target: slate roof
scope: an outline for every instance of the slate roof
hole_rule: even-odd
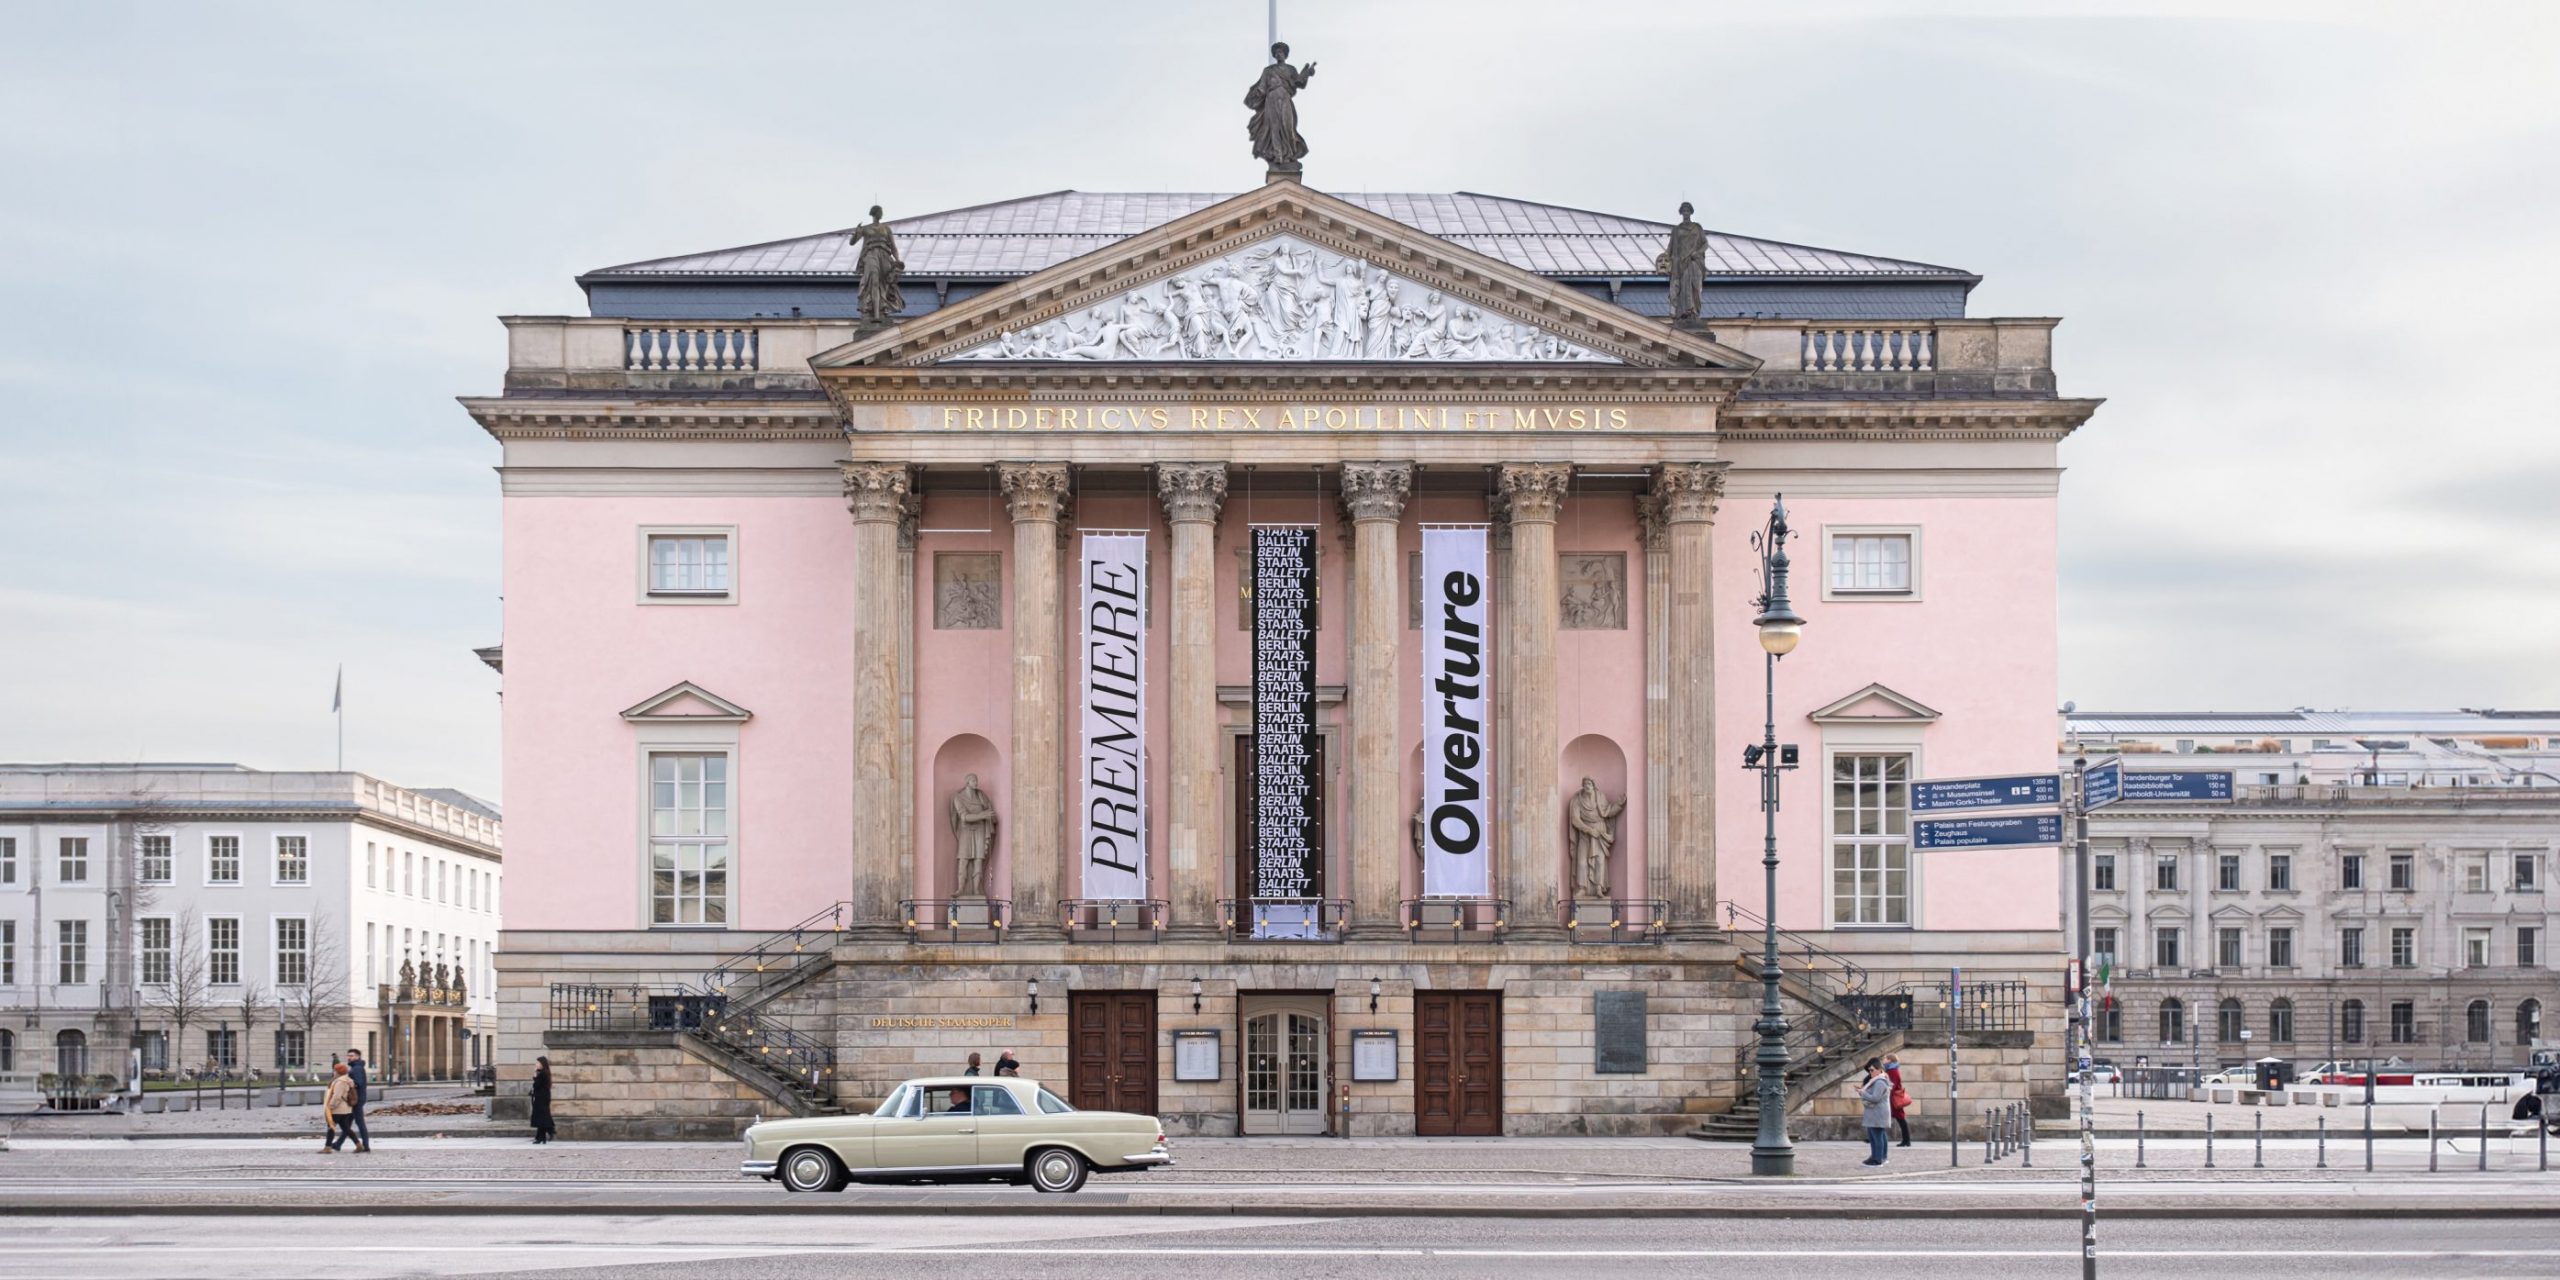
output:
[[[2491,736],[2560,734],[2560,710],[2328,711],[2304,708],[2290,711],[2236,712],[2078,712],[2065,716],[2070,726],[2084,735],[2229,737],[2316,734],[2328,736],[2423,737],[2430,735]]]
[[[1233,197],[1215,193],[1095,193],[1069,190],[891,221],[910,278],[988,279],[1027,275]],[[1461,193],[1340,193],[1340,197],[1420,230],[1540,275],[1570,277],[1652,277],[1672,224],[1488,195]],[[586,273],[579,282],[850,277],[857,256],[845,228],[785,240],[623,264]],[[1954,268],[1709,231],[1710,278],[1782,280],[1978,281],[1977,275]]]

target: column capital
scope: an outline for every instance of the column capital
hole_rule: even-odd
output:
[[[1227,488],[1228,466],[1222,462],[1201,463],[1160,463],[1155,467],[1160,497],[1169,520],[1174,523],[1213,523],[1217,520]]]
[[[1006,462],[997,464],[1000,487],[1007,501],[1010,515],[1015,522],[1057,522],[1063,516],[1070,479],[1070,467],[1062,463],[1022,463]]]
[[[913,469],[906,463],[848,462],[841,464],[844,493],[851,516],[858,523],[885,523],[901,520],[913,482]]]
[[[1667,462],[1657,466],[1651,493],[1658,505],[1659,517],[1664,523],[1711,522],[1723,492],[1728,464],[1719,462]]]
[[[1341,465],[1342,504],[1346,513],[1353,522],[1394,521],[1399,519],[1410,491],[1415,464],[1408,462],[1373,462],[1351,461]]]
[[[1514,522],[1554,522],[1570,484],[1573,468],[1569,463],[1504,463],[1498,471],[1499,489],[1506,499],[1510,518]]]

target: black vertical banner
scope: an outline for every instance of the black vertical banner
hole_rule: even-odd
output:
[[[1301,899],[1314,896],[1322,851],[1315,847],[1316,747],[1315,693],[1316,639],[1311,617],[1315,583],[1315,530],[1307,527],[1252,527],[1253,605],[1254,848],[1251,878],[1256,899]],[[1319,926],[1319,910],[1255,910],[1254,933],[1265,936],[1295,936]]]

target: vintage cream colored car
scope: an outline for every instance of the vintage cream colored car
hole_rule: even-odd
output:
[[[839,1191],[849,1182],[996,1181],[1028,1183],[1041,1192],[1075,1192],[1091,1173],[1131,1172],[1173,1163],[1158,1119],[1128,1113],[1079,1111],[1035,1081],[1017,1077],[935,1077],[908,1081],[893,1090],[872,1115],[765,1120],[747,1128],[742,1176],[777,1180],[793,1192]]]

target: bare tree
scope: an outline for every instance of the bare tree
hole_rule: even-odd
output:
[[[299,1028],[304,1035],[305,1067],[318,1044],[316,1026],[347,1003],[349,976],[346,968],[344,948],[325,916],[313,916],[307,924],[305,981],[297,986],[278,988],[279,1022]]]
[[[191,907],[173,922],[167,983],[143,983],[144,1002],[174,1025],[175,1033],[170,1052],[170,1065],[174,1070],[183,1060],[188,1027],[209,1020],[214,1013],[206,952],[202,944],[202,930],[196,912]]]
[[[254,1065],[254,1031],[261,1014],[268,1008],[269,996],[263,984],[251,979],[241,987],[238,1004],[243,1030],[240,1067],[245,1071]]]

